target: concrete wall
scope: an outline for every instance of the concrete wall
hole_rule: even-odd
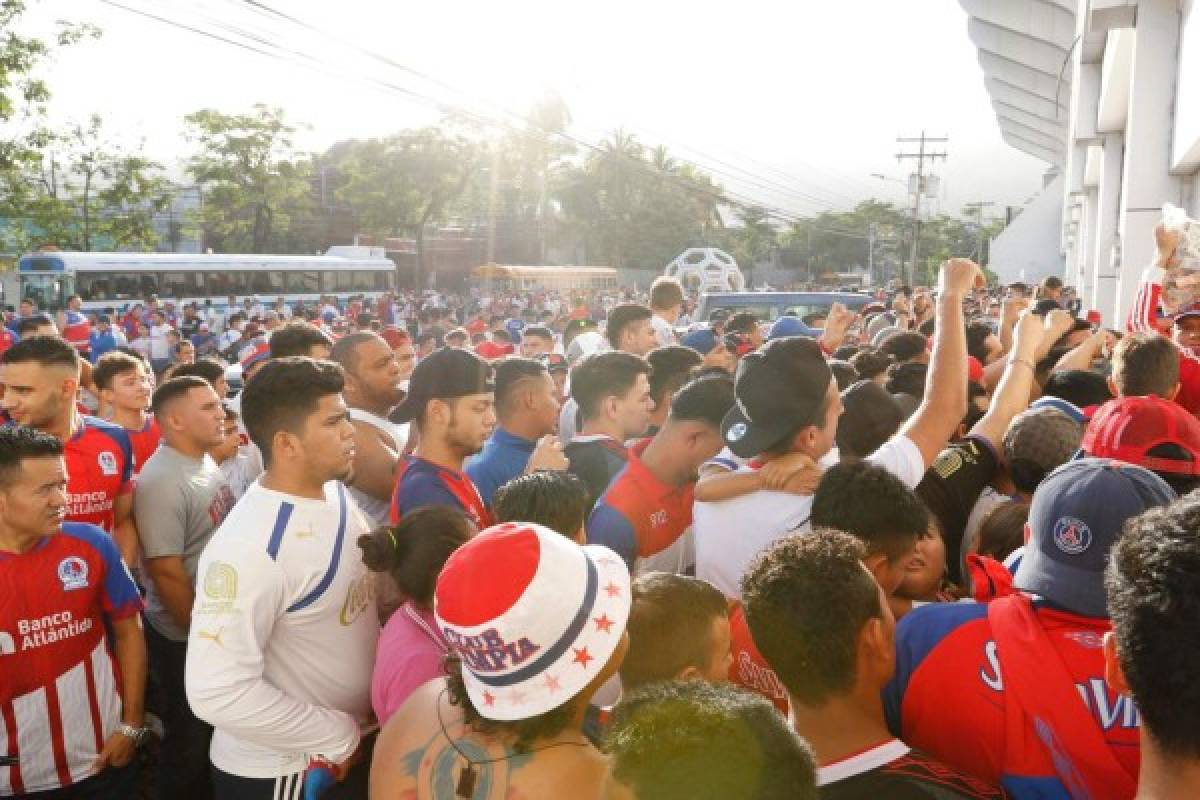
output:
[[[1127,316],[1142,270],[1154,256],[1153,229],[1164,201],[1182,205],[1200,219],[1200,28],[1200,0],[959,0],[972,19],[967,32],[977,47],[1004,140],[1062,170],[1057,188],[1044,191],[993,245],[993,269],[1010,281],[1024,269],[1027,280],[1055,271],[1079,289],[1085,306],[1101,311],[1107,324],[1117,325]],[[1053,95],[1046,91],[1047,56],[1062,52],[1062,79]],[[1027,123],[1040,116],[1040,136],[1028,136]],[[1062,29],[1073,20],[1075,35],[1068,45]],[[1048,245],[1050,225],[1058,225],[1053,249]],[[988,36],[980,36],[980,22],[987,24]],[[1055,26],[1044,25],[1046,15],[1054,16]],[[1058,214],[1051,211],[1057,194]]]
[[[1023,282],[1034,283],[1050,275],[1063,275],[1064,259],[1060,246],[1060,234],[1062,226],[1062,188],[1063,180],[1060,176],[1038,195],[1004,231],[992,241],[989,268],[997,274],[1002,283]]]

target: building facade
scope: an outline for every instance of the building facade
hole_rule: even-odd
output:
[[[1200,164],[1200,15],[1197,0],[958,0],[969,16],[968,33],[975,46],[1004,141],[1047,163],[1047,179],[1042,192],[993,244],[991,267],[1005,280],[1035,280],[1051,273],[1078,287],[1086,308],[1100,310],[1107,325],[1120,325],[1131,305],[1142,270],[1154,257],[1153,231],[1164,203],[1178,204],[1200,219],[1196,177]]]

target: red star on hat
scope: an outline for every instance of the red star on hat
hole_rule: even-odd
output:
[[[586,645],[583,649],[576,648],[572,648],[575,654],[575,656],[572,663],[577,663],[586,669],[587,665],[590,660],[594,660],[594,657],[589,654]]]
[[[611,627],[614,623],[608,618],[606,614],[602,614],[601,616],[593,619],[598,631],[602,631],[606,633],[611,633]]]
[[[617,597],[620,593],[620,589],[617,585],[610,581],[604,588],[610,597]]]
[[[548,691],[553,692],[561,690],[561,686],[559,680],[551,675],[547,674],[545,678],[544,685]]]
[[[483,698],[486,706],[493,706],[495,701],[495,697],[485,690],[483,694]]]

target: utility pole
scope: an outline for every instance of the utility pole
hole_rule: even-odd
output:
[[[896,139],[902,150],[896,156],[898,161],[902,162],[907,159],[914,159],[917,163],[916,179],[913,191],[912,225],[913,225],[910,264],[906,281],[909,286],[913,285],[918,255],[918,245],[920,229],[920,201],[925,188],[925,160],[946,159],[947,155],[945,149],[939,152],[925,149],[927,144],[948,143],[948,137],[928,137],[923,130],[920,137],[910,138],[900,137]],[[919,143],[918,153],[903,153],[903,145],[910,143]]]
[[[874,280],[874,260],[875,240],[877,225],[873,222],[868,224],[867,240],[868,238],[868,282],[873,284]]]
[[[973,258],[983,265],[983,209],[995,205],[992,201],[975,201],[965,204],[964,209],[974,212],[976,217],[977,229],[977,242]]]

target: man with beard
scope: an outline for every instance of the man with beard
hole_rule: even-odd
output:
[[[0,404],[13,422],[31,427],[54,436],[64,444],[68,478],[67,521],[96,524],[113,536],[126,564],[136,564],[138,541],[132,510],[134,456],[128,432],[118,425],[80,414],[76,407],[81,361],[77,351],[63,339],[52,336],[34,336],[22,340],[5,352],[0,362],[0,386],[4,386]]]
[[[383,337],[373,332],[359,332],[343,336],[333,347],[332,360],[341,365],[345,374],[345,387],[343,393],[355,431],[355,450],[354,471],[349,483],[349,491],[374,527],[388,524],[396,464],[409,438],[409,425],[392,423],[386,418],[404,398],[402,370],[394,350]]]
[[[357,551],[356,541],[369,527],[341,482],[350,475],[354,457],[354,430],[341,394],[344,383],[340,366],[304,357],[272,358],[245,387],[241,411],[250,436],[263,454],[265,470],[226,517],[201,555],[188,639],[185,675],[188,701],[195,715],[215,728],[210,751],[215,796],[240,800],[299,798],[306,775],[346,780],[345,793],[329,792],[326,797],[365,796],[365,768],[352,771],[370,715],[370,683],[379,624],[371,602],[373,582]]]
[[[406,514],[417,508],[432,505],[446,505],[461,509],[481,529],[491,525],[491,516],[472,481],[463,471],[466,458],[480,451],[496,423],[491,367],[483,358],[468,350],[447,347],[435,351],[419,362],[412,375],[408,395],[390,418],[393,423],[415,422],[419,441],[416,451],[400,459],[399,472],[391,506],[391,521],[394,525]]]

